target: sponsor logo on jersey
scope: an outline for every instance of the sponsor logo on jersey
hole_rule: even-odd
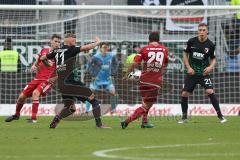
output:
[[[58,65],[57,68],[57,72],[65,71],[66,69],[66,64],[61,64],[63,65]]]
[[[193,58],[201,60],[204,58],[204,54],[197,52],[193,52]]]
[[[207,54],[209,52],[209,48],[205,48],[205,53]]]

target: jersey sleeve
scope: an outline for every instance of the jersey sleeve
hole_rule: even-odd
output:
[[[143,59],[142,54],[143,56],[142,52],[143,54],[143,47],[139,52],[139,54],[138,52],[134,58],[134,62],[139,63],[141,63],[142,59]]]
[[[48,51],[46,48],[43,48],[40,52],[38,56],[37,61],[39,64],[41,62],[40,58],[44,55],[47,55]]]
[[[210,50],[210,57],[211,59],[215,58],[215,45],[213,45]]]
[[[71,51],[72,52],[70,52],[72,57],[76,56],[77,54],[81,52],[81,46],[72,46]]]
[[[185,47],[184,52],[189,53],[191,52],[191,40],[188,40],[186,48]]]
[[[52,59],[56,56],[57,52],[57,50],[54,50],[48,54],[46,54],[47,59]]]

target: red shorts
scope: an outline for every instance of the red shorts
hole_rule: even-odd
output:
[[[148,84],[146,84],[140,83],[139,85],[139,89],[144,102],[148,103],[152,103],[150,102],[155,103],[157,100],[158,93],[159,91],[159,87]]]
[[[41,95],[42,96],[46,96],[47,92],[48,93],[52,86],[52,84],[51,84],[46,80],[32,80],[31,82],[27,84],[25,88],[23,89],[22,93],[28,97],[32,96],[33,91],[36,89],[38,90]]]

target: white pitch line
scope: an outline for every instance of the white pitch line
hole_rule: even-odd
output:
[[[117,159],[133,160],[186,160],[184,159],[168,159],[150,158],[134,157],[123,156],[121,155],[122,156],[118,155],[109,155],[106,153],[117,151],[121,151],[133,149],[135,149],[138,147],[125,147],[123,148],[116,148],[110,149],[99,151],[94,152],[93,155],[94,155],[98,157],[108,158]]]
[[[75,158],[79,158],[79,155],[0,155],[0,159],[22,159],[29,158],[34,159],[38,158],[51,159],[67,158],[68,159]]]
[[[167,145],[157,146],[153,146],[141,147],[146,149],[159,148],[174,148],[181,147],[186,146],[184,147],[199,146],[203,146],[218,145],[222,143],[204,143],[200,144],[181,144]]]
[[[141,154],[142,156],[146,155],[145,156],[155,157],[159,156],[157,157],[161,156],[174,157],[184,157],[188,158],[197,157],[231,157],[240,156],[240,153],[189,153],[185,154],[187,153],[182,154],[180,153],[181,154],[167,153],[159,153],[157,154]]]
[[[222,143],[202,143],[200,144],[184,144],[166,145],[155,146],[137,147],[129,147],[115,148],[103,150],[93,152],[93,156],[94,155],[98,157],[109,158],[115,159],[134,160],[187,160],[185,159],[191,157],[191,156],[185,156],[187,158],[154,158],[134,157],[127,156],[121,155],[112,155],[114,154],[109,155],[109,153],[117,151],[131,150],[134,149],[143,148],[147,149],[160,148],[174,148],[183,147],[202,146],[207,146],[218,145],[222,144],[223,145]],[[206,153],[200,154],[202,153],[194,153],[191,155],[195,157],[214,156],[220,155],[225,156],[239,156],[240,154],[236,153],[214,153],[210,154]],[[239,145],[239,143],[232,143],[230,144],[235,144]],[[169,153],[168,156],[171,156]],[[175,156],[178,156],[176,153]],[[172,156],[174,156],[173,153]]]

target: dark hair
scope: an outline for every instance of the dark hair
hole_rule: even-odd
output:
[[[208,25],[205,23],[199,23],[198,28],[201,27],[206,27],[208,30]]]
[[[69,37],[73,38],[76,38],[76,35],[73,33],[67,33],[66,35],[65,33],[65,38],[71,38]]]
[[[136,48],[140,48],[140,45],[138,44],[133,44],[133,47],[131,48],[135,49]]]
[[[109,46],[107,42],[102,42],[100,43],[100,47],[101,49],[103,45]]]
[[[55,39],[53,38],[61,39],[61,36],[58,34],[54,34],[51,36],[51,40]]]
[[[159,36],[159,32],[151,32],[149,35],[149,41],[152,42],[159,42],[159,38],[160,40]]]
[[[9,37],[6,37],[4,45],[4,50],[11,50],[12,48],[12,41],[11,37],[7,36]]]

